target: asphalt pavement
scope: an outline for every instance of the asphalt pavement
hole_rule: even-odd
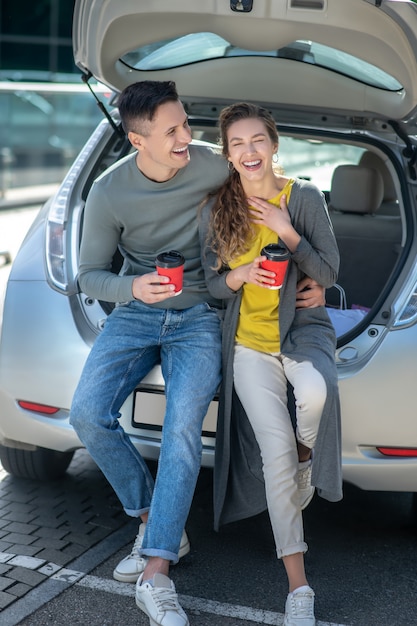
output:
[[[0,470],[0,598],[3,608],[0,614],[0,625],[8,626],[149,626],[149,621],[135,606],[134,585],[115,582],[111,574],[119,560],[128,553],[137,531],[137,522],[126,516],[108,483],[85,451],[78,451],[65,477],[49,484],[17,479]],[[316,592],[317,626],[416,626],[417,579],[415,562],[416,546],[416,527],[411,494],[364,492],[346,484],[344,501],[332,505],[316,496],[305,512],[306,538],[310,548],[306,556],[307,571]],[[192,551],[172,569],[172,575],[192,626],[253,626],[263,624],[282,626],[286,589],[285,573],[277,561],[267,513],[225,527],[217,534],[212,528],[212,471],[204,468],[200,474],[187,525]]]

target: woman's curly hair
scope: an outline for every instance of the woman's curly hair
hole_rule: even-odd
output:
[[[209,221],[209,244],[217,256],[217,265],[216,269],[220,269],[223,265],[228,265],[230,261],[248,250],[255,232],[248,209],[247,199],[241,183],[239,174],[233,168],[224,184],[210,197],[215,197]],[[246,119],[258,119],[262,120],[269,136],[274,144],[278,145],[279,138],[275,122],[272,116],[266,109],[251,103],[240,102],[230,105],[222,110],[219,117],[220,141],[223,156],[228,157],[229,149],[227,135],[228,130],[233,123]]]

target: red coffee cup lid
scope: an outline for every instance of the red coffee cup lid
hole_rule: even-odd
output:
[[[179,252],[175,250],[170,250],[172,251],[163,252],[157,255],[156,260],[156,265],[162,268],[171,268],[178,267],[184,264],[185,260],[184,256]]]
[[[266,256],[268,260],[275,261],[280,261],[289,259],[290,255],[289,251],[284,244],[280,243],[271,243],[264,247],[261,251],[261,256]]]

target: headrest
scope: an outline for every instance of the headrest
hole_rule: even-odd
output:
[[[335,168],[331,182],[330,199],[331,208],[343,212],[370,214],[374,213],[379,207],[382,201],[383,195],[383,180],[381,175],[378,170],[356,165],[342,165]]]
[[[382,158],[375,153],[368,151],[363,153],[358,165],[375,169],[379,171],[383,179],[384,191],[383,202],[391,202],[397,200],[397,195],[393,179],[389,170]]]

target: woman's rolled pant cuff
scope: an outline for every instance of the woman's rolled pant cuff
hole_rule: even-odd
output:
[[[286,547],[287,548],[279,549],[277,547],[277,555],[279,559],[283,558],[284,557],[299,553],[303,553],[307,552],[308,548],[307,544],[304,542],[300,542]]]

